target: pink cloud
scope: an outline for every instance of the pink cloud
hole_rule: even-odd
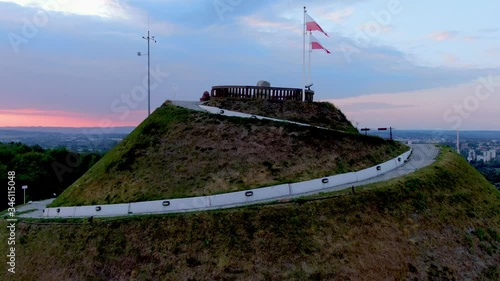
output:
[[[378,94],[338,99],[327,100],[340,108],[353,123],[359,122],[359,126],[370,127],[392,126],[401,129],[441,129],[452,130],[457,124],[462,129],[477,130],[481,129],[488,130],[500,130],[500,123],[495,120],[500,120],[500,112],[497,107],[500,102],[500,80],[500,76],[493,76],[493,83],[488,86],[478,81],[456,86],[390,94]]]
[[[127,126],[136,126],[142,122],[147,115],[147,111],[143,110],[130,111],[129,115],[125,120],[121,120],[119,116],[109,115],[89,114],[63,111],[53,110],[27,109],[5,110],[6,109],[0,110],[0,127],[19,126],[46,126],[61,127],[104,127]]]
[[[445,63],[450,64],[456,64],[459,60],[460,59],[456,56],[452,54],[444,54],[443,57],[443,61],[444,59]]]
[[[52,110],[52,111],[36,109],[17,109],[13,110],[9,109],[0,109],[0,115],[26,115],[47,116],[59,116],[68,115],[69,113],[70,112]],[[78,115],[76,113],[72,113],[70,114],[76,115]]]
[[[288,22],[284,22],[274,21],[268,20],[254,16],[246,16],[241,18],[240,19],[241,23],[245,26],[258,29],[260,31],[274,33],[286,31],[291,32],[297,33],[301,33],[301,29],[296,24],[292,24]]]
[[[334,12],[323,15],[323,17],[324,17],[329,20],[339,24],[345,22],[346,19],[353,14],[353,9],[351,8],[345,8],[347,9],[339,10],[338,10]]]
[[[440,32],[435,32],[427,36],[427,38],[437,41],[445,41],[455,39],[457,35],[457,33],[453,31],[438,31]]]

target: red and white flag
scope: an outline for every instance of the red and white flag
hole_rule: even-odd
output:
[[[306,13],[306,30],[309,31],[315,31],[315,30],[319,31],[323,33],[327,36],[329,35],[319,26],[319,24]]]
[[[332,53],[329,50],[324,47],[323,46],[313,35],[310,35],[311,47],[312,50],[317,49],[321,49],[326,50],[324,51],[328,54]]]

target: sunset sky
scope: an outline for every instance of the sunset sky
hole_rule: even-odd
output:
[[[273,86],[302,87],[302,43],[303,5],[307,5],[309,13],[330,36],[316,32],[315,36],[332,54],[317,50],[312,53],[312,77],[315,100],[328,100],[337,105],[353,123],[369,127],[391,126],[401,129],[469,129],[500,130],[500,1],[489,1],[333,0],[301,1],[291,0],[261,1],[239,0],[92,0],[82,1],[60,0],[0,0],[0,126],[62,126],[66,127],[135,126],[147,118],[147,97],[146,92],[147,56],[137,57],[137,52],[147,53],[147,41],[142,38],[149,28],[158,41],[151,46],[151,97],[152,111],[167,99],[196,100],[214,85],[254,85],[260,80],[269,80]]]

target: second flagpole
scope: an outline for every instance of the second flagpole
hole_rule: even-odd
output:
[[[302,71],[303,75],[302,96],[302,100],[305,101],[305,95],[306,77],[305,62],[306,58],[305,54],[306,46],[306,38],[305,40],[306,32],[306,12],[307,14],[306,6],[304,6],[304,19],[302,31],[303,35],[303,67]]]
[[[308,85],[310,90],[310,88],[312,83],[311,78],[311,60],[312,46],[311,41],[312,31],[309,31],[309,51],[308,66]]]

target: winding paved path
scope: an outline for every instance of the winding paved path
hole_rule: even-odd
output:
[[[349,184],[335,187],[331,189],[326,189],[321,192],[328,191],[332,191],[345,189],[354,186],[356,187],[374,183],[387,181],[391,179],[403,176],[411,173],[417,170],[425,167],[433,163],[439,153],[439,148],[432,144],[414,144],[409,146],[413,148],[412,153],[408,161],[404,165],[393,170],[376,177],[362,181],[357,182],[353,184]]]
[[[320,192],[327,192],[340,190],[369,184],[386,181],[394,178],[403,176],[425,167],[433,163],[435,160],[439,152],[439,148],[432,144],[414,144],[409,146],[411,146],[413,150],[412,154],[407,162],[402,166],[376,177],[367,180],[326,189],[316,192],[306,193],[286,198],[302,197],[304,196],[316,194]],[[47,200],[29,203],[17,209],[17,213],[31,210],[34,212],[24,213],[17,217],[36,218],[42,218],[42,210],[55,199],[47,199]],[[174,104],[180,106],[190,109],[201,111],[205,111],[198,106],[199,102],[181,101],[175,101]],[[252,202],[248,205],[265,202],[264,200],[259,202]],[[243,206],[240,204],[232,207]],[[277,201],[275,199],[265,201]],[[210,208],[212,211],[214,208]]]

